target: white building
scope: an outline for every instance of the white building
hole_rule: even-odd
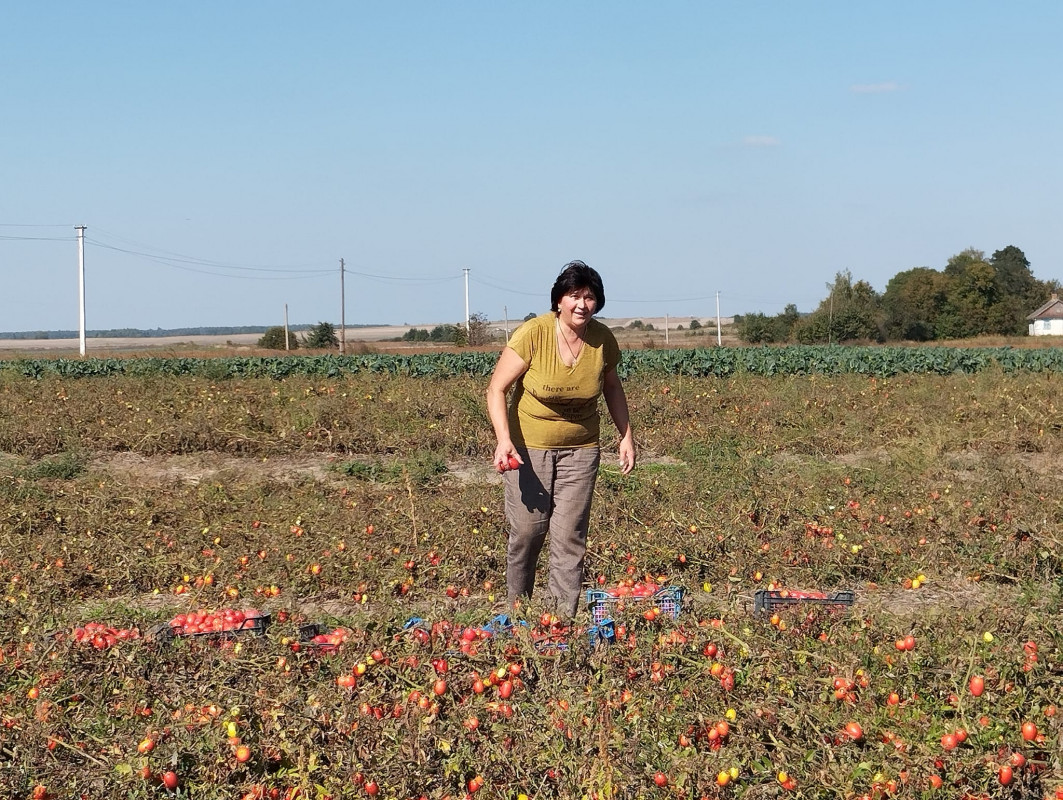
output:
[[[1029,330],[1029,335],[1033,336],[1040,335],[1058,335],[1063,336],[1063,303],[1054,292],[1048,302],[1026,317],[1030,321]]]

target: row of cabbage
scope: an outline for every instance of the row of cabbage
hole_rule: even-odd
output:
[[[876,375],[973,373],[985,370],[1044,372],[1063,372],[1063,348],[985,348],[822,346],[762,347],[624,351],[619,371],[622,377],[642,374],[679,375],[702,377],[747,374],[757,375],[854,374]],[[445,378],[461,375],[489,376],[497,359],[497,353],[468,352],[408,355],[383,354],[205,358],[155,357],[67,359],[19,359],[0,361],[0,372],[34,378],[53,376],[68,378],[111,376],[195,376],[216,380],[247,377],[287,378],[300,376],[331,377],[363,373]]]

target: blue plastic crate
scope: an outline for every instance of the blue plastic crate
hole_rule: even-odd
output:
[[[587,591],[587,601],[590,608],[594,625],[599,626],[607,619],[611,620],[627,609],[644,609],[648,607],[659,607],[661,612],[674,619],[679,617],[684,589],[678,586],[666,586],[649,595],[638,596],[632,595],[618,596],[608,591],[592,589]]]
[[[515,624],[509,616],[504,614],[499,614],[487,622],[482,628],[485,632],[493,634],[504,633],[511,633]],[[522,621],[516,624],[525,625],[528,623]]]
[[[595,625],[591,626],[588,630],[588,637],[589,643],[592,649],[601,643],[606,644],[613,644],[616,640],[616,626],[614,620],[608,618]]]

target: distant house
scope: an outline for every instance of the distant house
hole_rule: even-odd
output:
[[[1059,299],[1058,294],[1053,293],[1048,301],[1026,317],[1030,321],[1028,334],[1032,336],[1041,335],[1063,335],[1063,302]]]

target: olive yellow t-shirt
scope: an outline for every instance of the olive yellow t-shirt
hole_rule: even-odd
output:
[[[599,442],[600,422],[597,399],[601,396],[604,374],[619,364],[620,352],[615,338],[607,326],[593,319],[588,322],[584,337],[584,344],[573,367],[566,366],[559,356],[556,313],[548,312],[523,323],[512,335],[508,344],[529,367],[516,383],[509,407],[510,436],[515,444],[537,449],[547,449],[596,446]]]

